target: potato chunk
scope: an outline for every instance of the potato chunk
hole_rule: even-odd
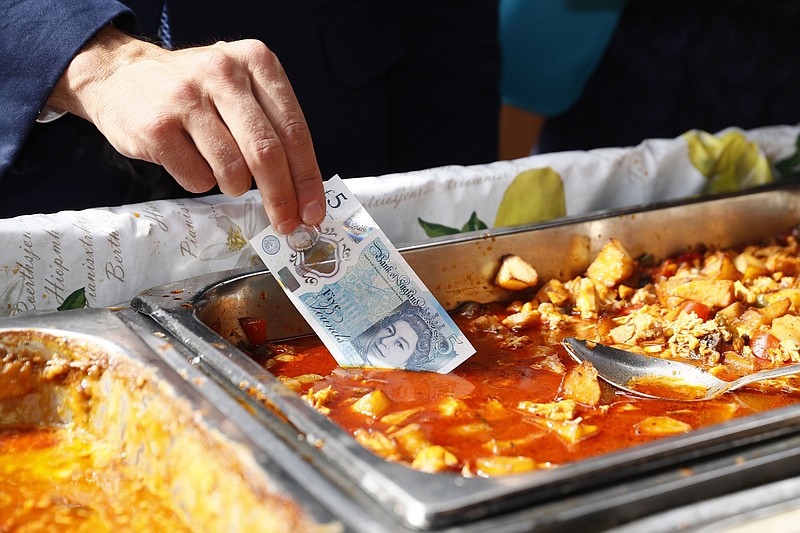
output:
[[[574,444],[598,431],[598,427],[595,425],[586,424],[579,418],[572,420],[561,421],[537,417],[532,417],[531,420],[539,426],[552,432],[569,444]]]
[[[742,274],[745,279],[751,279],[768,274],[768,271],[765,264],[761,260],[750,253],[746,252],[743,252],[734,258],[734,264],[737,270]]]
[[[800,310],[800,289],[796,288],[786,288],[767,294],[762,295],[762,298],[769,304],[779,301],[783,299],[787,299],[791,302],[791,306],[796,310]]]
[[[352,406],[353,410],[367,416],[378,417],[392,406],[393,402],[380,390],[375,390],[358,399]]]
[[[692,430],[692,425],[667,416],[651,416],[641,421],[634,425],[636,431],[641,434],[660,435],[684,433]]]
[[[628,278],[634,272],[634,260],[619,240],[611,238],[603,247],[595,259],[586,270],[586,274],[589,278],[598,283],[610,288],[615,286],[622,281]]]
[[[483,444],[483,448],[486,449],[495,455],[504,455],[514,453],[522,447],[529,445],[536,440],[545,436],[546,432],[528,432],[525,436],[515,439],[499,440],[493,439]]]
[[[771,329],[771,333],[781,341],[790,340],[800,343],[800,317],[793,315],[784,315],[773,320]]]
[[[437,473],[457,466],[459,462],[456,456],[444,447],[439,445],[432,445],[421,449],[415,456],[412,463],[412,468],[427,473]]]
[[[588,361],[584,361],[569,371],[564,378],[561,388],[563,398],[569,400],[573,400],[583,404],[592,406],[596,405],[599,401],[601,393],[596,369]]]
[[[387,414],[381,417],[380,421],[386,424],[392,425],[396,425],[404,423],[407,419],[423,411],[424,411],[424,407],[418,407],[394,412]]]
[[[476,465],[477,475],[485,477],[491,477],[526,472],[537,468],[537,464],[532,458],[523,456],[493,456],[495,457],[479,458],[476,461]]]
[[[761,309],[753,307],[745,310],[741,315],[734,319],[731,323],[741,335],[752,335],[760,326],[768,326],[783,317],[789,309],[791,305],[790,301],[785,298],[774,302]],[[795,315],[786,315],[787,319],[791,319]]]
[[[422,428],[419,424],[410,424],[406,426],[390,434],[390,435],[401,449],[404,450],[409,457],[414,457],[423,448],[431,444]]]
[[[594,282],[588,278],[579,278],[579,282],[575,296],[575,306],[580,313],[581,318],[588,319],[597,318],[599,309],[599,297]]]
[[[536,269],[520,257],[516,255],[511,254],[504,256],[501,260],[501,265],[495,277],[495,284],[504,289],[516,291],[521,290],[535,286],[538,282],[539,277]]]
[[[732,259],[726,254],[718,252],[712,255],[707,259],[703,268],[703,273],[706,278],[718,280],[736,280],[741,279],[742,275],[737,269]]]
[[[532,414],[555,420],[571,420],[575,417],[576,405],[576,401],[572,399],[566,399],[557,402],[539,403],[527,401],[523,401],[518,404],[518,408]]]
[[[735,299],[734,288],[734,282],[730,280],[710,280],[699,279],[695,280],[689,280],[671,287],[671,295],[684,299],[702,303],[708,307],[717,308],[723,308],[728,306],[733,303]]]

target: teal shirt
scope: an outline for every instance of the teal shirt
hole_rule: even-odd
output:
[[[626,0],[499,0],[499,26],[502,61],[501,90],[504,103],[545,116],[555,116],[567,110],[580,96],[584,86],[602,57],[621,15]]]

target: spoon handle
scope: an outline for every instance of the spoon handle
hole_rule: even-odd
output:
[[[728,390],[733,390],[747,384],[758,381],[800,373],[800,363],[799,363],[772,369],[766,370],[747,375],[744,376],[732,382]]]

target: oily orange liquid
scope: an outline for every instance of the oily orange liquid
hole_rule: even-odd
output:
[[[189,530],[164,500],[149,492],[135,472],[94,438],[60,427],[27,427],[0,427],[0,531],[29,532],[62,532],[161,531],[180,532]]]
[[[598,426],[597,432],[574,443],[569,443],[532,422],[530,415],[515,407],[524,401],[545,403],[556,400],[563,375],[535,367],[547,354],[555,354],[568,370],[576,365],[557,341],[538,337],[536,332],[526,331],[532,342],[518,349],[505,348],[496,336],[471,332],[468,318],[453,316],[456,322],[478,352],[449,374],[371,369],[341,369],[316,337],[292,342],[296,360],[276,363],[268,369],[277,376],[295,377],[307,374],[319,374],[324,379],[303,385],[303,391],[322,389],[330,385],[337,393],[326,405],[330,418],[351,434],[360,429],[388,432],[392,428],[377,417],[365,416],[352,409],[353,402],[370,391],[380,388],[392,401],[392,412],[421,408],[419,412],[403,422],[421,425],[429,441],[446,447],[460,460],[454,471],[474,465],[477,458],[495,455],[525,456],[552,466],[595,456],[668,436],[648,434],[639,430],[637,424],[649,417],[666,416],[688,424],[694,429],[762,411],[800,402],[800,397],[741,390],[727,394],[718,399],[696,403],[639,398],[617,391],[601,382],[602,394],[600,404],[595,407],[582,406],[580,415],[585,423]],[[470,408],[451,416],[443,416],[436,406],[449,395],[461,400]],[[501,411],[487,407],[494,399],[505,407]]]

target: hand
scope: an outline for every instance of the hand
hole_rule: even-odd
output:
[[[218,183],[222,193],[237,196],[249,190],[254,177],[270,220],[277,231],[288,235],[301,222],[316,224],[322,221],[325,211],[323,184],[315,156],[311,136],[296,97],[277,57],[261,42],[249,40],[172,51],[135,39],[110,26],[99,32],[71,62],[48,100],[48,104],[90,120],[122,155],[161,164],[188,192],[206,192]]]

